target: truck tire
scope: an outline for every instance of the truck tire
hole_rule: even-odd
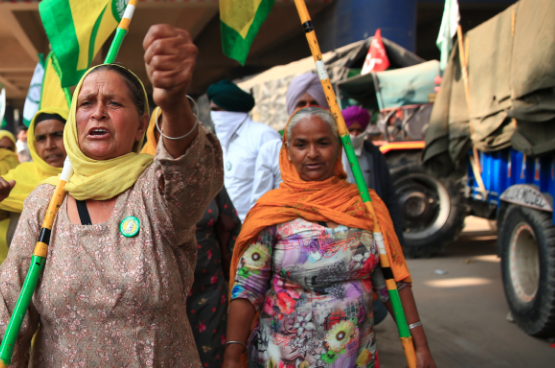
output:
[[[532,336],[545,337],[555,337],[555,226],[553,226],[551,213],[515,205],[510,205],[500,226],[498,240],[501,251],[501,266],[504,289],[509,306],[515,321],[521,329]]]
[[[422,257],[427,258],[439,253],[449,244],[455,241],[464,226],[464,221],[467,211],[460,181],[437,179],[426,172],[420,162],[408,161],[403,165],[402,160],[396,162],[402,164],[391,167],[391,174],[399,202],[400,212],[404,222],[404,248],[405,257],[410,258]]]

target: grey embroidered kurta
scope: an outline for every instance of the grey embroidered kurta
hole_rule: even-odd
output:
[[[201,128],[197,137],[182,158],[173,159],[160,143],[153,163],[140,176],[135,185],[118,196],[111,218],[104,223],[86,226],[70,223],[67,213],[67,199],[63,202],[53,228],[47,262],[18,339],[11,367],[23,367],[29,350],[30,342],[39,322],[41,327],[35,341],[32,360],[35,367],[201,367],[186,311],[186,298],[192,286],[197,250],[195,227],[208,204],[221,188],[223,181],[221,148],[215,135]],[[46,209],[54,187],[42,184],[28,197],[7,259],[0,267],[0,330],[3,334],[23,283]],[[119,227],[122,219],[133,215],[140,220],[140,231],[136,236],[128,238],[122,235]]]

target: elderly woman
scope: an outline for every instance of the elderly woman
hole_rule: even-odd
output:
[[[147,95],[139,79],[128,70],[115,64],[99,66],[86,73],[75,90],[64,136],[64,144],[75,171],[66,187],[68,194],[62,203],[53,226],[47,263],[24,321],[14,352],[12,367],[24,367],[30,343],[39,321],[41,326],[34,341],[32,361],[35,367],[98,366],[137,367],[201,367],[186,313],[186,298],[192,284],[196,255],[195,226],[209,202],[221,188],[223,182],[221,152],[217,138],[198,125],[187,101],[186,94],[198,52],[188,32],[165,25],[152,26],[144,39],[146,70],[154,88],[153,99],[164,113],[162,137],[155,156],[138,154],[148,123]],[[7,259],[0,267],[0,329],[3,333],[20,291],[48,204],[54,190],[53,185],[41,185],[26,199],[22,216]]]
[[[10,222],[6,238],[8,247],[10,245],[24,206],[24,201],[40,182],[52,176],[56,176],[61,173],[66,154],[63,142],[63,133],[68,114],[67,110],[55,108],[44,108],[37,112],[30,124],[28,132],[28,146],[33,162],[25,162],[0,177],[0,210],[5,212],[1,215],[9,215]]]
[[[240,355],[248,348],[248,366],[275,367],[321,367],[348,368],[377,366],[376,342],[373,327],[372,292],[376,293],[389,304],[383,276],[379,267],[379,258],[372,232],[374,218],[368,213],[354,185],[346,182],[341,162],[341,149],[333,117],[328,110],[317,107],[306,107],[293,114],[286,128],[280,162],[283,181],[279,188],[262,197],[248,215],[236,244],[232,265],[233,282],[229,315],[227,345],[224,360],[224,368],[240,367]],[[417,326],[411,330],[417,351],[419,368],[435,367],[416,309],[410,286],[410,277],[387,209],[374,191],[370,191],[379,222],[389,249],[388,254],[405,308],[408,322]],[[259,312],[254,332],[250,330],[255,314]]]

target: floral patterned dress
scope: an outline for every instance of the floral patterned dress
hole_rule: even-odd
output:
[[[378,265],[379,257],[371,232],[341,226],[328,228],[323,224],[297,219],[292,221],[264,229],[242,256],[235,279],[236,283],[232,291],[232,299],[241,298],[248,299],[260,313],[258,326],[249,340],[249,366],[265,368],[284,367],[307,368],[332,368],[376,367],[376,343],[373,327],[373,290],[377,293],[384,302],[388,298],[382,272]]]
[[[224,269],[222,261],[226,261],[221,247],[226,247],[228,255],[232,254],[236,239],[241,229],[241,222],[225,188],[220,191],[215,199],[211,201],[202,218],[197,224],[196,235],[198,246],[198,252],[193,285],[187,301],[187,313],[201,361],[204,367],[218,367],[222,365],[227,323],[227,304],[228,289],[224,274]],[[229,226],[219,226],[226,222]]]
[[[73,224],[67,216],[67,196],[61,206],[53,226],[47,261],[26,315],[14,350],[11,368],[27,367],[30,343],[40,321],[40,328],[35,338],[31,360],[34,367],[46,368],[77,367],[133,367],[202,368],[186,313],[186,299],[192,286],[197,250],[195,227],[206,207],[223,186],[222,154],[217,137],[200,127],[199,133],[183,156],[174,159],[160,144],[153,162],[130,188],[118,195],[111,217],[106,222],[90,225]],[[7,258],[0,267],[0,335],[4,332],[20,292],[54,187],[40,184],[25,201],[22,215]],[[125,237],[120,230],[120,223],[129,216],[135,216],[140,222],[139,232],[134,237]]]

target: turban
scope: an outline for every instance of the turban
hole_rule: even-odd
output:
[[[234,112],[249,112],[254,107],[255,103],[253,96],[244,91],[231,81],[224,79],[210,86],[207,92],[208,98],[221,108],[227,111]]]
[[[296,105],[300,98],[307,92],[315,99],[319,106],[326,108],[329,108],[324,91],[319,78],[316,74],[310,72],[298,76],[292,80],[291,84],[290,84],[286,94],[286,104],[287,112],[289,116],[296,110]]]
[[[342,113],[347,127],[350,127],[353,123],[358,122],[364,130],[366,129],[370,121],[370,115],[366,109],[356,106],[352,106],[343,110]]]

